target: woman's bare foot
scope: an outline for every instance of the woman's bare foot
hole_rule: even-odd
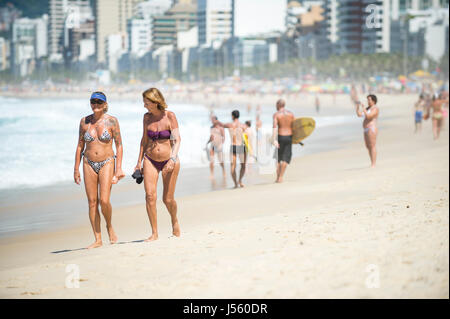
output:
[[[101,241],[97,241],[85,248],[90,249],[97,248],[102,246],[102,241],[100,240]]]
[[[244,186],[245,185],[241,182],[239,182],[239,185],[242,189]]]
[[[178,221],[177,220],[174,224],[173,222],[172,228],[173,226],[173,230],[172,234],[177,237],[180,237],[180,229]]]
[[[148,239],[144,240],[144,242],[148,242],[153,241],[158,239],[158,235],[156,234],[152,234]]]
[[[113,227],[112,229],[112,225],[111,227],[107,227],[109,237],[110,241],[111,244],[115,244],[116,243],[118,239],[115,233]]]

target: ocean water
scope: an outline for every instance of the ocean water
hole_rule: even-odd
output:
[[[91,113],[88,99],[45,98],[39,99],[6,98],[0,96],[0,191],[22,188],[34,188],[72,181],[74,160],[80,119]],[[195,167],[206,167],[208,164],[204,148],[209,136],[210,121],[208,107],[200,104],[180,104],[170,104],[170,109],[177,115],[182,141],[179,155],[184,168]],[[110,101],[108,113],[118,118],[120,124],[124,150],[123,167],[126,174],[131,174],[136,164],[142,132],[142,117],[146,111],[141,100],[137,99],[133,101]],[[302,116],[313,116],[316,121],[316,131],[326,127],[335,126],[347,123],[359,123],[360,119],[350,115],[320,116],[302,114]],[[263,108],[261,118],[263,125],[263,135],[271,135],[273,108]],[[215,112],[221,122],[231,122],[231,108],[225,107]],[[244,110],[241,114],[241,121],[250,120],[255,123],[255,110],[249,113]],[[227,132],[224,148],[228,151],[230,142]],[[313,134],[308,143],[314,144]],[[294,156],[299,155],[298,151],[294,150]]]

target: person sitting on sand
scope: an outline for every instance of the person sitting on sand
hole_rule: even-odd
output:
[[[150,88],[142,93],[144,105],[148,112],[143,115],[143,132],[140,145],[140,149],[137,164],[134,170],[141,170],[142,161],[144,161],[143,166],[144,185],[146,196],[146,208],[152,230],[152,234],[149,238],[145,240],[146,242],[158,239],[156,202],[157,196],[156,192],[159,174],[161,171],[163,182],[163,201],[171,217],[172,229],[172,234],[178,238],[180,235],[180,229],[177,217],[177,204],[174,198],[175,187],[180,168],[180,163],[178,157],[178,153],[181,139],[177,119],[174,113],[167,110],[167,105],[161,92],[156,88]]]
[[[272,139],[274,146],[278,149],[277,166],[277,177],[275,182],[279,183],[283,182],[283,177],[288,164],[290,163],[292,155],[292,144],[293,126],[293,122],[295,118],[292,112],[285,109],[285,102],[282,98],[276,102],[276,106],[277,112],[274,113],[273,118],[273,130]]]
[[[210,178],[213,179],[214,177],[214,156],[217,155],[220,166],[221,165],[223,173],[223,177],[225,177],[225,170],[223,156],[223,144],[225,140],[225,135],[224,128],[216,123],[217,119],[217,116],[211,114],[211,121],[213,124],[210,130],[210,137],[206,145],[211,144],[209,151],[210,157],[209,155],[210,161]]]
[[[231,162],[231,175],[233,180],[235,184],[235,188],[244,187],[242,180],[244,176],[247,157],[247,154],[243,140],[243,134],[246,128],[246,126],[239,121],[240,114],[238,110],[235,110],[231,113],[232,121],[233,122],[224,124],[217,120],[214,121],[214,125],[218,125],[229,129],[230,138],[231,142],[230,148]],[[236,166],[237,156],[239,156],[241,167],[240,171],[239,180],[237,180],[236,173]]]
[[[368,150],[371,161],[371,168],[375,167],[376,163],[376,158],[377,154],[376,149],[376,142],[378,130],[377,127],[377,121],[379,114],[379,109],[376,105],[377,101],[377,96],[371,94],[367,96],[368,106],[366,109],[360,101],[356,101],[356,112],[358,117],[364,116],[363,126],[364,132],[364,136],[365,144]]]
[[[95,239],[94,243],[87,247],[88,249],[95,248],[102,246],[101,229],[100,223],[99,204],[103,215],[105,219],[111,245],[117,242],[117,238],[112,225],[112,207],[110,201],[110,197],[112,185],[116,183],[125,176],[121,168],[122,164],[123,149],[118,118],[106,114],[108,107],[107,99],[104,93],[100,92],[95,92],[91,95],[90,102],[93,113],[81,119],[79,127],[79,137],[75,155],[74,178],[75,183],[80,184],[81,180],[80,176],[79,167],[81,161],[81,157],[84,156],[83,165],[83,171],[85,188],[89,207],[89,216]],[[117,159],[116,164],[112,143],[114,139],[117,155]]]

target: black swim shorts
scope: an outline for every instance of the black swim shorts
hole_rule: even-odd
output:
[[[290,163],[292,155],[292,136],[293,135],[287,136],[278,135],[278,141],[279,145],[278,154],[278,162],[284,161],[285,162]]]
[[[246,152],[245,146],[243,145],[231,145],[230,148],[230,152],[233,154],[245,154]]]

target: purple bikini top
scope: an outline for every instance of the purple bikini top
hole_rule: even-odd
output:
[[[171,131],[169,130],[158,131],[156,132],[149,130],[147,130],[147,133],[148,137],[154,141],[158,140],[159,139],[170,139],[171,133]]]

